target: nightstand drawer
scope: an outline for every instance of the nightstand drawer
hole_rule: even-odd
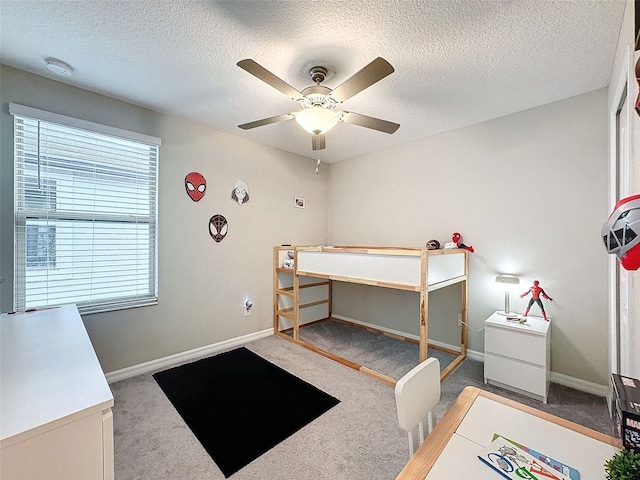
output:
[[[510,357],[515,359],[542,366],[546,366],[547,360],[547,352],[546,343],[547,339],[543,336],[524,332],[492,327],[487,327],[485,331],[485,353],[496,353],[504,357]]]
[[[485,378],[488,380],[493,380],[546,398],[547,394],[548,382],[547,371],[545,368],[520,362],[488,353],[485,353]]]

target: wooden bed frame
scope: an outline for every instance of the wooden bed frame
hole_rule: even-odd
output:
[[[323,246],[276,246],[274,250],[274,334],[375,377],[391,385],[395,385],[396,380],[332,354],[300,340],[299,329],[301,325],[332,317],[332,281],[355,283],[418,292],[420,296],[419,320],[420,324],[419,358],[421,362],[427,359],[428,311],[429,292],[455,284],[461,284],[462,307],[461,312],[462,323],[459,355],[442,371],[441,380],[449,374],[466,358],[468,286],[468,252],[464,249],[451,249],[429,250],[425,248],[397,247]],[[282,264],[289,252],[293,252],[294,268],[283,268]],[[290,324],[282,328],[281,319]]]

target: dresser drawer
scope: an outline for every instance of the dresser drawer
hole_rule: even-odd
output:
[[[488,380],[493,380],[546,398],[547,394],[548,380],[548,371],[544,368],[528,364],[524,364],[514,360],[497,356],[489,353],[485,353],[485,378]]]
[[[485,330],[485,353],[496,353],[502,356],[507,357],[542,366],[546,366],[547,360],[547,338],[544,336],[518,331],[492,327],[488,326]]]

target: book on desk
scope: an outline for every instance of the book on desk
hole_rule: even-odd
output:
[[[503,477],[509,479],[519,480],[523,479],[542,480],[580,480],[580,474],[576,469],[507,438],[494,434],[493,441],[478,455],[479,459]]]

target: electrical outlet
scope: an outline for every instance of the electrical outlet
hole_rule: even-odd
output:
[[[253,301],[250,299],[246,299],[244,305],[244,316],[250,316],[251,314],[251,309],[253,305]]]

